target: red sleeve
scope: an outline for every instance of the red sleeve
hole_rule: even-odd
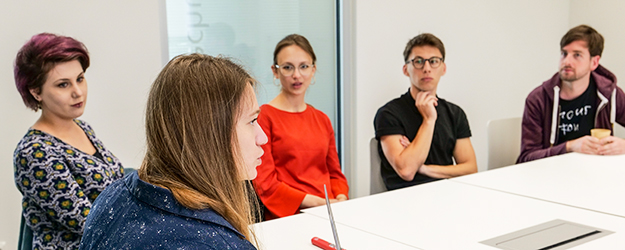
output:
[[[337,151],[335,137],[333,128],[328,118],[327,124],[328,130],[330,131],[328,152],[326,159],[328,169],[330,176],[331,191],[333,194],[333,198],[340,194],[348,195],[349,187],[346,178],[342,172],[341,169]]]
[[[273,157],[272,146],[272,131],[271,120],[266,111],[261,108],[261,112],[257,120],[268,138],[268,143],[262,146],[264,153],[261,158],[262,162],[257,168],[257,176],[253,182],[255,186],[256,192],[268,211],[267,218],[283,217],[295,214],[299,209],[301,203],[306,195],[306,193],[291,187],[278,179]]]

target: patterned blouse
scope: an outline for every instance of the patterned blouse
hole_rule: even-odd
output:
[[[79,120],[74,121],[82,128],[97,151],[95,156],[87,154],[51,135],[36,129],[29,129],[27,133],[18,144],[14,154],[14,165],[15,181],[18,189],[23,195],[22,204],[23,214],[29,227],[33,230],[33,249],[78,249],[86,218],[96,197],[112,182],[123,177],[123,167],[117,158],[105,148],[101,141],[96,138],[93,129],[86,123]]]

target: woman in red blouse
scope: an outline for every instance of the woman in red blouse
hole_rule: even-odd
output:
[[[261,106],[258,121],[270,141],[262,147],[265,152],[262,157],[262,164],[257,168],[258,175],[254,182],[258,194],[265,207],[265,219],[272,219],[296,214],[302,209],[325,204],[324,183],[328,189],[328,196],[333,201],[347,200],[348,188],[347,181],[341,170],[337,153],[333,128],[328,116],[305,102],[305,94],[316,71],[316,57],[310,44],[306,38],[300,35],[292,34],[281,40],[277,45],[274,52],[274,62],[271,67],[275,79],[279,79],[281,86],[281,92],[267,104]]]

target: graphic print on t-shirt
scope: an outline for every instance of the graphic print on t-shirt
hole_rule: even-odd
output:
[[[560,102],[558,132],[558,137],[557,144],[571,140],[573,140],[586,135],[590,135],[590,131],[594,126],[596,110],[595,106],[597,97],[596,92],[596,85],[591,77],[590,84],[584,93],[578,97],[572,100],[561,100]]]

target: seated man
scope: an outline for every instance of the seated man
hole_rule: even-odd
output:
[[[374,122],[376,137],[379,141],[379,152],[381,159],[381,173],[387,188],[391,190],[428,182],[444,178],[448,178],[477,172],[476,158],[470,139],[471,133],[467,118],[463,110],[456,105],[438,97],[436,93],[439,80],[446,72],[444,44],[438,38],[431,34],[425,33],[417,36],[409,41],[404,51],[404,61],[403,72],[409,79],[411,84],[408,92],[386,104],[378,110]]]
[[[570,152],[576,152],[599,155],[612,155],[625,153],[625,140],[611,136],[600,139],[589,136],[592,128],[604,128],[612,130],[615,120],[621,125],[625,124],[625,94],[616,84],[616,78],[614,74],[599,64],[605,39],[592,27],[581,25],[570,29],[560,41],[561,53],[559,72],[530,93],[526,100],[522,124],[521,153],[516,163],[520,163]]]

